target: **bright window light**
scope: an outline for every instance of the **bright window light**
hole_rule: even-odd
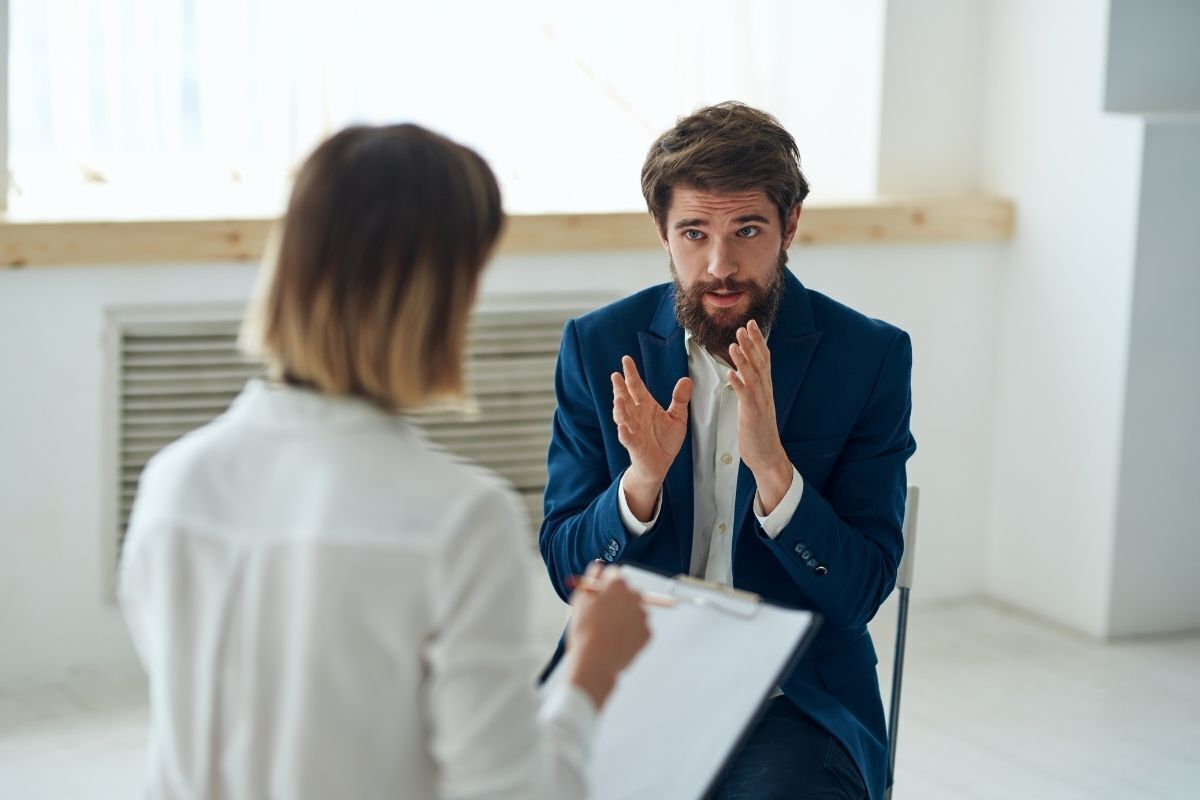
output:
[[[704,104],[735,98],[775,113],[796,137],[815,199],[870,196],[875,191],[884,0],[636,1],[589,3],[529,0],[433,2],[366,0],[10,0],[9,130],[10,210],[36,216],[235,216],[279,213],[292,170],[317,141],[346,124],[412,121],[432,127],[478,149],[498,172],[510,213],[643,211],[638,172],[649,145],[676,117]]]

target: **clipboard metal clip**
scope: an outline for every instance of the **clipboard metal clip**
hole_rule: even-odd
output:
[[[679,575],[670,579],[667,589],[669,593],[680,601],[714,608],[722,612],[745,618],[754,617],[761,603],[761,597],[754,593],[684,575]]]

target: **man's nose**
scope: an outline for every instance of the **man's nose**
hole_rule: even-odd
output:
[[[708,272],[714,279],[721,280],[729,278],[737,272],[736,260],[730,247],[718,240],[714,245],[710,253]]]

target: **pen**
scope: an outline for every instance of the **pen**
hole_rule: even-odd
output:
[[[650,592],[637,592],[642,603],[646,605],[662,607],[674,607],[677,603],[676,598],[665,594]],[[567,582],[569,589],[593,592],[599,590],[599,582],[592,578],[585,576],[569,578]]]

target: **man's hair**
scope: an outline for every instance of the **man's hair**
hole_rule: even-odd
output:
[[[762,189],[778,211],[783,225],[794,207],[808,195],[808,184],[800,169],[798,149],[793,138],[772,115],[737,102],[730,101],[700,109],[678,120],[675,126],[661,135],[650,147],[641,174],[642,191],[649,210],[661,232],[665,232],[666,218],[674,187],[679,186],[720,193]]]
[[[499,189],[492,171],[477,153],[417,125],[347,128],[322,143],[303,164],[294,186],[280,233],[267,251],[259,289],[243,330],[243,347],[266,361],[273,376],[330,394],[364,397],[389,410],[411,409],[442,400],[461,400],[464,394],[463,363],[467,321],[479,277],[504,222]]]

